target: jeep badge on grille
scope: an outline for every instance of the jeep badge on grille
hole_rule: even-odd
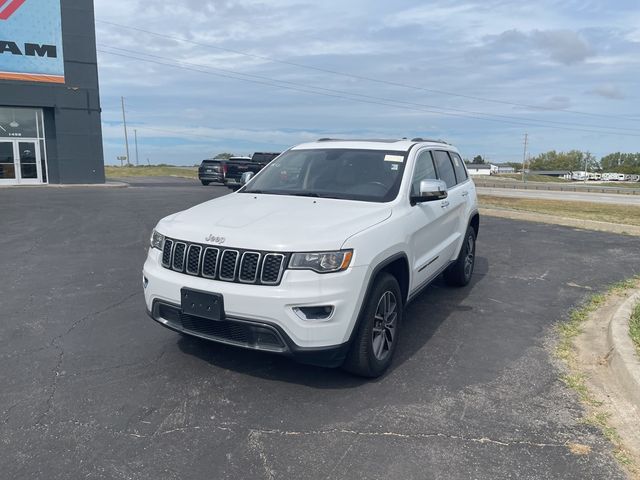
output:
[[[226,238],[224,237],[215,236],[210,234],[205,239],[206,242],[214,243],[218,244],[222,244],[225,242]]]

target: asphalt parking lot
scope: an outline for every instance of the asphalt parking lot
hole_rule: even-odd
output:
[[[0,267],[1,271],[0,374],[0,477],[10,479],[205,479],[304,478],[493,479],[504,478],[623,479],[606,442],[597,430],[581,422],[582,410],[575,394],[560,382],[558,369],[551,357],[552,325],[589,294],[640,272],[640,252],[636,238],[493,218],[482,218],[475,279],[467,289],[450,289],[437,282],[410,305],[394,365],[387,375],[373,382],[359,379],[342,372],[300,365],[285,358],[188,339],[163,328],[146,317],[140,276],[151,229],[160,217],[228,191],[222,187],[203,187],[193,182],[163,180],[134,182],[131,188],[0,188]],[[588,456],[570,453],[570,442],[591,446]]]

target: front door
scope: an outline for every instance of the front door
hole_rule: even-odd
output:
[[[455,227],[451,224],[447,200],[419,203],[411,207],[407,223],[410,227],[409,235],[413,254],[412,263],[413,272],[410,290],[413,291],[419,288],[432,279],[448,262],[450,258],[449,247],[450,238]],[[425,150],[417,154],[411,185],[412,194],[417,194],[419,190],[420,180],[438,179],[431,151]]]
[[[0,184],[38,184],[42,183],[42,177],[40,155],[37,141],[33,140],[0,140]]]

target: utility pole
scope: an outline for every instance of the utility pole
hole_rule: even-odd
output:
[[[136,162],[136,166],[140,165],[139,164],[138,150],[137,133],[137,129],[134,129],[135,143]]]
[[[588,177],[588,155],[585,155],[585,174],[584,183],[587,183]]]
[[[123,117],[124,133],[125,138],[126,156],[127,164],[129,167],[130,163],[129,150],[128,138],[126,122],[125,109],[124,101],[124,97],[121,97],[122,113]]]
[[[526,164],[527,149],[528,141],[528,133],[525,133],[524,138],[524,147],[522,167],[522,179],[525,184],[526,182],[525,168]]]

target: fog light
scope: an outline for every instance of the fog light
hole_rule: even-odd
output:
[[[333,306],[303,306],[299,307],[294,307],[293,310],[297,316],[304,320],[326,320],[330,318],[333,312],[334,308]]]

